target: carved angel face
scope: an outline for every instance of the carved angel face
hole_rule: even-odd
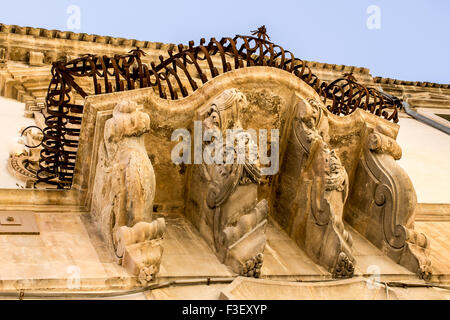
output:
[[[203,121],[203,130],[210,130],[221,129],[221,120],[220,113],[215,105],[213,105],[208,113],[208,115]]]
[[[342,165],[334,150],[324,149],[325,155],[325,159],[326,167],[325,169],[326,173],[330,174],[331,175],[335,174],[339,174],[340,171],[342,167]]]
[[[335,151],[335,150],[324,149],[325,155],[325,170],[326,190],[335,190],[342,191],[344,188],[347,180],[347,176],[346,171]]]
[[[220,120],[219,124],[219,128],[223,130],[240,126],[240,109],[244,108],[247,103],[246,97],[243,93],[236,89],[228,89],[215,98],[211,106],[212,108],[216,110]]]
[[[232,167],[229,165],[219,165],[214,167],[217,173],[218,177],[220,177],[220,179],[225,179],[229,177],[231,172]]]

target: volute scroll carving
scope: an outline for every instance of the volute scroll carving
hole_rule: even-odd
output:
[[[359,188],[353,188],[347,206],[347,220],[359,232],[396,262],[413,272],[417,273],[419,277],[428,281],[431,277],[432,273],[429,255],[429,241],[425,235],[414,230],[415,210],[417,201],[414,188],[407,174],[395,161],[401,158],[402,150],[395,140],[384,133],[382,127],[378,126],[376,129],[368,128],[362,154],[355,175],[355,185],[363,185],[367,187],[364,191]]]

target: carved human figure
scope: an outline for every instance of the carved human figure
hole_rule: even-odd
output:
[[[113,111],[113,117],[106,121],[96,172],[92,208],[92,212],[99,224],[104,238],[115,254],[119,262],[134,274],[138,274],[142,283],[149,281],[159,269],[159,265],[162,253],[162,247],[159,240],[164,232],[165,228],[164,219],[158,219],[152,222],[153,203],[155,192],[155,174],[144,144],[144,134],[150,129],[150,119],[148,115],[138,110],[136,102],[122,101],[116,105]]]
[[[220,151],[224,162],[202,163],[198,175],[193,175],[193,180],[206,182],[203,197],[206,206],[203,211],[208,215],[212,214],[211,224],[212,244],[220,260],[231,267],[235,272],[248,276],[259,277],[263,260],[263,253],[265,245],[265,227],[267,220],[268,205],[265,199],[258,201],[257,190],[257,185],[263,181],[259,167],[258,158],[251,159],[250,154],[255,155],[255,149],[256,145],[251,135],[243,129],[239,117],[239,111],[247,102],[244,94],[234,88],[225,91],[220,95],[203,111],[203,130],[214,131],[222,136],[226,136],[226,129],[234,129],[234,137],[238,144],[227,145],[222,141],[217,140],[204,144],[204,149],[215,144],[215,157]],[[244,160],[239,161],[239,157]]]
[[[352,277],[354,270],[354,259],[351,254],[352,237],[346,230],[343,223],[343,212],[348,193],[348,178],[347,173],[336,152],[329,146],[329,126],[326,114],[315,100],[311,99],[305,100],[301,99],[297,106],[285,162],[285,167],[279,181],[291,181],[291,187],[295,190],[289,190],[284,187],[278,192],[284,207],[278,209],[289,213],[288,220],[286,227],[288,232],[313,260],[322,265],[333,274],[335,278]],[[289,203],[285,197],[295,194],[295,199],[289,199]]]
[[[315,225],[310,225],[310,229],[306,232],[308,238],[310,233],[325,234],[321,243],[312,244],[314,247],[309,249],[320,257],[322,263],[325,263],[336,278],[345,277],[352,277],[354,270],[354,259],[351,254],[352,236],[344,229],[343,218],[344,205],[348,195],[348,175],[339,158],[336,154],[335,150],[330,150],[327,144],[320,141],[318,141],[320,145],[319,156],[313,160],[313,183],[311,193],[311,200],[312,202],[311,211]],[[325,228],[318,228],[315,226],[322,226]]]
[[[348,125],[359,125],[360,129],[354,130],[353,138],[359,142],[350,148],[345,146],[346,140],[333,142],[341,148],[334,151],[331,147],[329,126],[332,122],[336,129],[342,128],[341,121],[336,117],[330,115],[323,106],[314,100],[300,98],[296,108],[281,170],[276,186],[275,217],[280,224],[298,244],[313,260],[327,268],[336,277],[347,277],[353,274],[355,260],[352,256],[352,240],[343,223],[343,214],[345,205],[345,221],[390,258],[427,280],[431,279],[431,261],[429,257],[430,242],[425,235],[414,230],[416,197],[413,186],[408,176],[395,161],[401,158],[401,149],[395,140],[398,128],[363,111],[357,109]],[[348,155],[348,164],[353,165],[352,180],[353,187],[349,188],[349,179],[338,155],[339,150]],[[343,133],[333,133],[334,139]]]

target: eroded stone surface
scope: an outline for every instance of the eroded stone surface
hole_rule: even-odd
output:
[[[252,136],[243,130],[240,115],[248,106],[247,99],[243,93],[235,89],[229,89],[216,96],[211,103],[206,105],[198,111],[198,117],[202,122],[202,127],[207,131],[227,138],[227,129],[236,130],[236,141],[242,141],[243,153],[239,152],[239,142],[232,142],[231,146],[233,159],[227,161],[227,151],[229,141],[202,142],[204,148],[214,147],[214,162],[188,166],[188,176],[186,209],[187,215],[199,229],[201,233],[214,249],[220,260],[227,265],[236,273],[252,277],[260,277],[263,263],[263,254],[266,240],[265,231],[267,222],[268,206],[267,200],[258,197],[258,185],[263,183],[262,171],[257,160],[251,162],[246,151],[256,146]],[[244,159],[238,160],[240,153]],[[221,157],[217,162],[219,152]]]
[[[150,120],[148,115],[138,110],[136,104],[124,101],[117,104],[113,112],[113,117],[106,121],[103,136],[103,140],[99,146],[100,152],[96,173],[92,205],[92,214],[95,218],[107,244],[115,253],[118,261],[131,273],[138,276],[142,284],[152,281],[159,270],[163,249],[161,243],[165,228],[165,223],[163,218],[151,222],[156,187],[155,176],[151,162],[145,150],[143,134],[149,130]]]
[[[308,254],[315,261],[323,266],[337,278],[345,278],[353,276],[355,260],[351,253],[352,237],[344,228],[343,219],[344,206],[348,195],[349,181],[346,169],[341,163],[336,150],[331,149],[329,126],[326,112],[319,105],[315,100],[311,99],[307,101],[301,99],[297,105],[285,158],[278,181],[274,217],[280,221],[290,235]]]
[[[86,103],[73,190],[61,192],[36,190],[17,190],[0,192],[1,206],[10,210],[18,204],[12,200],[23,196],[22,206],[34,207],[56,205],[80,206],[93,213],[96,219],[86,223],[100,234],[89,238],[81,247],[91,247],[92,259],[80,253],[80,266],[84,261],[101,266],[104,274],[95,279],[112,283],[119,278],[136,284],[139,279],[148,282],[156,269],[143,269],[154,265],[161,253],[162,220],[152,218],[152,211],[157,210],[159,218],[164,218],[167,230],[163,244],[164,250],[158,278],[232,277],[241,272],[253,277],[258,268],[262,278],[298,280],[303,279],[322,280],[349,274],[350,261],[355,268],[354,275],[369,276],[373,270],[372,265],[379,266],[381,279],[414,279],[420,255],[427,257],[426,238],[414,231],[412,210],[415,201],[410,201],[413,190],[405,181],[393,181],[395,186],[406,194],[396,194],[401,203],[408,203],[404,215],[391,211],[389,217],[409,231],[405,243],[410,249],[412,244],[424,250],[418,254],[412,250],[402,255],[410,260],[385,255],[387,246],[379,245],[378,239],[396,244],[395,228],[388,238],[383,239],[384,225],[365,229],[368,213],[380,218],[379,207],[383,207],[383,192],[369,191],[378,184],[369,184],[367,198],[362,197],[363,216],[349,216],[347,193],[355,205],[355,186],[361,185],[361,163],[370,157],[383,157],[380,166],[401,174],[392,162],[400,156],[394,140],[399,127],[360,110],[347,117],[336,117],[326,111],[312,88],[281,70],[256,67],[231,72],[214,78],[189,97],[175,101],[161,100],[149,89],[90,97]],[[205,178],[205,189],[193,193],[207,207],[206,199],[225,213],[223,231],[227,230],[228,237],[214,235],[214,215],[201,215],[197,207],[189,211],[183,206],[190,169],[170,162],[170,152],[176,142],[170,140],[171,130],[182,127],[191,128],[193,120],[222,93],[235,88],[244,95],[248,104],[240,108],[243,128],[277,127],[280,131],[280,172],[263,185],[251,179],[219,197],[208,198],[208,185]],[[298,162],[304,163],[298,152],[291,155],[289,140],[295,128],[311,143],[304,180],[299,179]],[[76,247],[73,236],[63,232],[50,237],[62,258],[74,254],[64,246]],[[217,251],[216,244],[228,243],[225,252],[236,249],[242,269],[238,270]],[[9,268],[25,264],[29,255],[36,264],[48,265],[52,259],[42,260],[27,251],[26,255],[16,254]],[[143,111],[114,110],[121,101],[142,103]],[[127,124],[126,130],[116,136],[116,121]],[[154,163],[155,184],[151,183],[149,163]],[[23,274],[32,274],[28,279],[39,279],[38,275],[28,268]],[[124,114],[137,112],[135,121],[131,123]],[[319,119],[312,110],[314,101],[323,118]],[[27,242],[26,238],[7,239],[7,243]],[[116,264],[117,250],[126,269]],[[143,169],[142,173],[128,176],[124,172]],[[145,124],[145,114],[149,114],[153,120],[151,125]],[[289,210],[280,209],[279,203],[293,205]],[[303,241],[306,234],[312,235],[307,246]],[[131,203],[132,210],[128,210],[120,204]],[[151,206],[152,192],[155,196],[155,206]],[[232,181],[239,181],[242,176],[234,175]],[[262,251],[264,255],[262,268],[259,264]],[[62,228],[59,220],[50,223]],[[298,209],[303,205],[308,214]],[[97,188],[109,184],[112,188]],[[248,215],[249,221],[239,221]],[[376,233],[373,238],[366,230]],[[169,216],[163,211],[171,208]],[[299,108],[299,100],[306,104]],[[303,188],[310,191],[296,193]],[[42,240],[50,236],[44,232]],[[58,248],[58,240],[65,244]],[[135,129],[134,136],[127,135]],[[133,164],[133,157],[140,160]],[[108,217],[114,217],[114,224]]]
[[[362,150],[366,147],[367,128],[382,127],[383,134],[394,139],[399,127],[359,110],[346,117],[338,117],[330,114],[316,98],[316,93],[300,81],[281,71],[262,67],[256,67],[251,69],[236,70],[217,77],[212,81],[207,83],[192,95],[180,101],[168,101],[157,98],[151,90],[142,89],[132,93],[124,92],[101,96],[89,98],[85,113],[79,151],[96,164],[98,156],[94,146],[100,142],[104,123],[108,118],[114,104],[120,97],[143,103],[144,111],[150,113],[155,121],[145,139],[147,152],[156,164],[155,173],[163,178],[156,186],[163,198],[154,199],[158,208],[172,208],[183,211],[209,243],[216,243],[212,231],[213,215],[198,215],[198,207],[194,206],[188,210],[183,205],[187,185],[191,183],[188,178],[196,169],[191,172],[181,165],[174,165],[169,158],[170,152],[177,142],[169,141],[171,131],[177,128],[192,128],[193,119],[200,119],[201,110],[208,108],[220,93],[238,87],[248,101],[239,110],[239,115],[246,124],[256,130],[264,126],[279,126],[280,132],[280,172],[269,180],[267,184],[257,185],[257,199],[267,199],[269,215],[273,216],[278,222],[297,242],[301,248],[306,248],[301,239],[315,227],[313,222],[309,228],[301,218],[298,223],[288,217],[290,210],[281,209],[283,205],[311,203],[318,218],[324,207],[321,202],[328,203],[328,217],[332,218],[330,223],[335,245],[324,246],[322,236],[312,237],[309,255],[318,259],[335,277],[350,276],[354,267],[351,250],[351,239],[341,219],[347,218],[345,202],[347,195],[352,192],[357,179],[358,165]],[[318,108],[323,114],[319,126],[315,127],[316,117],[307,113],[303,117],[306,127],[298,129],[300,133],[307,133],[319,141],[313,149],[311,160],[310,185],[306,182],[300,186],[310,190],[316,190],[316,201],[311,201],[313,193],[299,192],[299,198],[295,200],[295,183],[298,172],[292,164],[298,163],[298,154],[288,155],[293,150],[289,146],[289,138],[294,130],[295,112],[308,110],[304,107],[298,108],[299,100],[309,104],[308,99],[314,99]],[[92,165],[78,162],[74,182],[75,189],[87,190],[87,204],[94,179]],[[203,190],[192,194],[199,197],[198,203],[203,207],[205,198],[201,196]],[[318,174],[324,178],[321,184],[313,177]],[[283,180],[283,176],[290,172],[294,174],[292,178]],[[326,249],[323,253],[329,252],[321,257],[321,247]],[[255,257],[246,258],[245,263]],[[291,234],[292,230],[296,230],[297,234]],[[330,165],[323,165],[328,160]],[[381,148],[382,152],[390,150]],[[342,265],[346,271],[342,272]],[[277,186],[274,190],[274,182]]]

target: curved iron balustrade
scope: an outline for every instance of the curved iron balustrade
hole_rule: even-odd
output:
[[[84,98],[90,94],[97,94],[151,87],[164,99],[178,99],[180,94],[185,98],[200,86],[218,75],[233,70],[253,66],[267,66],[284,70],[293,74],[307,83],[320,95],[329,111],[337,115],[347,115],[360,108],[388,120],[398,122],[398,111],[401,107],[401,100],[357,83],[350,73],[328,84],[320,80],[301,59],[295,58],[291,52],[270,42],[264,25],[249,36],[237,35],[233,38],[226,37],[218,41],[212,37],[207,45],[204,37],[196,47],[192,40],[187,47],[179,44],[177,54],[168,49],[169,58],[159,57],[159,63],[151,62],[149,66],[141,62],[141,56],[146,55],[141,49],[137,48],[124,55],[106,56],[86,55],[68,62],[56,61],[52,68],[52,79],[49,86],[46,100],[48,116],[45,121],[44,137],[36,183],[46,183],[61,188],[71,188],[82,118],[83,106],[73,103],[74,92]],[[89,79],[89,88],[83,87],[84,78]]]

